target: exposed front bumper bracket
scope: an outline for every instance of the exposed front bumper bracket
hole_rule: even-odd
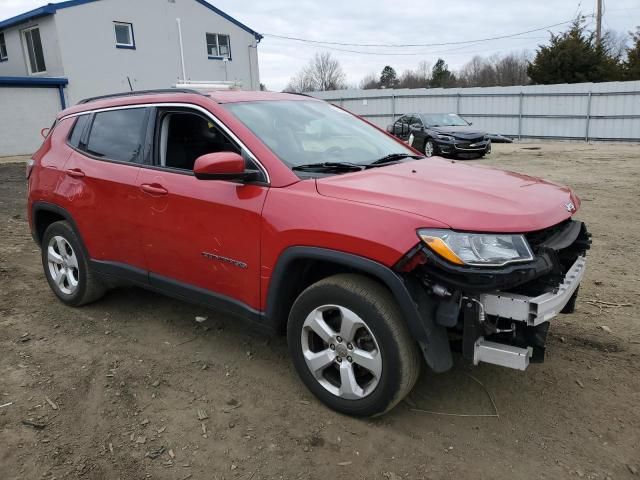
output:
[[[484,340],[481,336],[476,342],[474,350],[474,355],[473,362],[475,366],[480,362],[493,364],[509,368],[520,370],[525,370],[529,364],[529,360],[531,356],[531,350]]]
[[[534,297],[511,293],[500,293],[481,294],[479,301],[483,304],[485,315],[492,315],[507,319],[525,322],[530,326],[536,326],[551,319],[560,313],[578,287],[584,275],[586,266],[585,257],[580,256],[567,272],[563,281],[555,292],[550,292]]]

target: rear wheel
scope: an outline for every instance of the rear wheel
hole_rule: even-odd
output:
[[[420,372],[421,360],[417,346],[410,335],[394,299],[388,290],[378,283],[366,277],[353,274],[340,274],[322,280],[306,289],[298,298],[291,309],[288,325],[288,343],[295,367],[304,383],[320,400],[333,409],[346,414],[360,416],[371,416],[381,414],[389,410],[407,395],[415,383]]]
[[[68,222],[64,221],[58,221],[50,225],[45,231],[42,241],[42,262],[47,280],[54,293],[65,303],[72,306],[79,306],[96,300],[104,294],[105,287],[91,270],[86,256],[77,235]]]

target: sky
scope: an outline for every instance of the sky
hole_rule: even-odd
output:
[[[339,60],[347,76],[348,85],[356,86],[365,75],[372,73],[378,75],[385,65],[391,65],[400,74],[404,69],[415,69],[420,61],[428,61],[432,66],[439,57],[443,57],[452,70],[460,68],[475,55],[487,56],[525,50],[533,54],[540,43],[545,43],[549,37],[548,31],[558,32],[567,28],[565,24],[510,38],[454,45],[403,47],[399,48],[344,45],[321,45],[282,39],[270,35],[277,35],[326,42],[354,44],[437,44],[468,41],[512,34],[539,29],[571,20],[579,11],[584,15],[593,15],[596,0],[545,0],[541,1],[507,0],[426,0],[403,2],[399,0],[210,0],[214,5],[253,29],[265,35],[258,48],[261,81],[271,90],[283,90],[291,77],[306,65],[316,52],[329,51]],[[603,30],[632,31],[640,24],[640,0],[604,0]],[[48,0],[0,0],[0,20],[46,4]],[[591,16],[588,20],[595,29],[595,24]]]

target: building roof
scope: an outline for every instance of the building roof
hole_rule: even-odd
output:
[[[10,27],[38,18],[55,14],[58,10],[98,1],[100,0],[68,0],[57,3],[51,3],[5,20],[0,21],[0,30]],[[216,7],[212,5],[205,0],[194,0],[239,27],[251,34],[258,40],[262,39],[262,35],[242,23]]]

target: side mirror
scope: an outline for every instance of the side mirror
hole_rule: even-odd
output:
[[[392,124],[390,124],[386,126],[386,131],[389,133],[393,133],[394,131],[394,125]]]
[[[467,122],[469,126],[473,125],[473,122]]]
[[[46,139],[50,131],[50,128],[48,127],[46,127],[41,129],[40,134],[44,139]]]
[[[245,170],[245,162],[241,155],[234,152],[225,151],[207,154],[201,156],[196,159],[193,170],[196,177],[201,180],[237,180],[246,181],[255,179],[256,171]]]

